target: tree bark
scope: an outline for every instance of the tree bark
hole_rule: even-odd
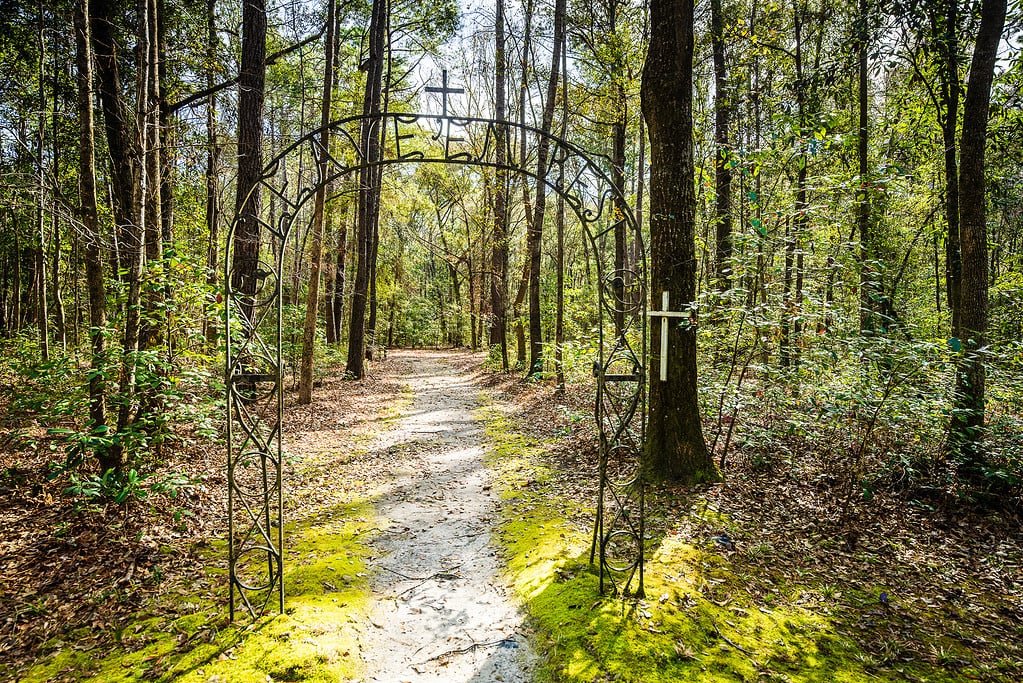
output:
[[[650,138],[650,248],[651,266],[650,289],[655,298],[667,290],[676,310],[690,306],[696,295],[695,214],[692,105],[694,0],[650,0],[650,40],[642,77],[642,104]],[[716,480],[720,478],[704,440],[697,397],[696,320],[684,325],[670,324],[666,382],[650,381],[645,471],[650,477],[691,483]]]
[[[89,404],[90,426],[94,432],[101,433],[107,430],[106,405],[106,350],[105,346],[106,296],[97,205],[95,158],[95,133],[93,107],[93,77],[89,15],[89,0],[76,0],[74,11],[77,75],[77,105],[79,117],[79,178],[80,212],[85,233],[85,264],[89,303],[89,336],[91,349],[89,383]],[[95,454],[103,471],[117,468],[120,463],[104,450]]]
[[[209,92],[206,104],[207,153],[205,179],[206,198],[205,213],[208,235],[207,258],[206,263],[207,271],[206,284],[211,292],[217,288],[219,263],[219,232],[221,217],[218,177],[221,150],[218,138],[217,115],[217,96],[215,92]],[[207,13],[206,58],[211,65],[216,58],[217,35],[216,30],[216,0],[207,0]],[[205,337],[208,345],[212,347],[216,341],[219,315],[216,307],[211,301],[204,320]],[[207,73],[207,87],[212,86],[215,77],[211,68]]]
[[[945,188],[945,207],[947,226],[945,246],[945,267],[946,295],[951,317],[951,337],[962,337],[960,295],[963,268],[960,243],[960,186],[957,138],[959,108],[961,85],[959,73],[959,0],[945,0],[945,16],[935,18],[935,28],[941,61],[939,72],[940,82],[940,101],[945,112],[939,116],[944,152]]]
[[[300,367],[299,395],[298,404],[310,404],[312,399],[315,342],[319,303],[319,290],[323,251],[323,234],[325,203],[328,187],[326,183],[321,183],[315,193],[310,261],[310,270]],[[331,119],[331,109],[333,89],[336,0],[328,0],[327,23],[325,43],[325,60],[321,106],[321,129],[319,139],[319,178],[325,178],[328,172],[330,135],[328,125]]]
[[[983,0],[981,8],[981,22],[974,50],[965,100],[960,155],[960,220],[963,281],[959,300],[963,353],[956,374],[955,406],[952,413],[950,442],[958,457],[961,473],[976,479],[982,479],[985,460],[983,446],[986,370],[983,354],[986,343],[988,320],[988,257],[985,196],[985,149],[991,90],[998,49],[1006,17],[1006,0]]]
[[[331,303],[334,312],[333,316],[335,328],[334,333],[335,343],[340,343],[342,338],[344,309],[344,298],[346,282],[346,264],[348,247],[347,243],[348,231],[345,214],[342,214],[338,233],[333,288],[333,298]]]
[[[801,334],[800,312],[802,305],[802,287],[803,263],[802,240],[808,228],[807,171],[809,157],[804,140],[798,158],[798,163],[791,234],[787,236],[785,263],[785,295],[781,317],[780,364],[782,368],[798,368],[800,363],[799,339]],[[798,0],[793,1],[794,31],[795,35],[794,56],[795,81],[798,133],[800,140],[807,135],[806,110],[806,87],[804,76],[802,33],[803,20]]]
[[[56,341],[60,343],[63,352],[67,352],[67,324],[65,307],[61,288],[60,265],[62,258],[62,246],[60,230],[61,228],[57,212],[51,210],[51,229],[52,239],[50,295],[53,303],[53,311]],[[54,151],[54,165],[56,166],[57,155]]]
[[[556,252],[556,299],[555,330],[555,362],[557,391],[562,394],[565,389],[564,355],[565,281],[565,226],[566,208],[564,194],[566,150],[562,150],[557,181]],[[567,51],[563,45],[561,57],[562,71],[562,86],[561,97],[562,113],[560,132],[561,139],[566,139],[568,124],[568,90]]]
[[[624,215],[629,208],[623,199],[626,195],[625,178],[626,146],[626,136],[628,112],[628,99],[623,82],[627,71],[621,50],[612,47],[610,68],[614,79],[614,100],[613,104],[614,116],[611,133],[612,141],[611,166],[610,171],[611,181],[618,193],[614,201],[616,212],[613,229],[614,247],[614,269],[623,276],[614,280],[617,296],[624,299],[624,288],[627,283],[627,278],[624,273],[628,260],[628,231]],[[618,24],[618,0],[610,0],[607,11],[608,20],[607,31],[615,42],[621,30]],[[613,317],[616,336],[625,328],[625,316],[623,307],[616,305]]]
[[[335,319],[335,310],[334,306],[335,296],[334,280],[336,267],[333,258],[333,253],[328,249],[325,256],[326,262],[323,269],[324,279],[324,290],[325,300],[324,307],[325,341],[328,345],[335,345],[339,341],[336,331],[339,325]],[[324,238],[329,242],[333,236],[335,221],[335,212],[332,207],[325,213]],[[332,189],[328,189],[328,197],[333,195]]]
[[[121,193],[135,203],[130,207],[129,220],[122,228],[122,262],[128,285],[128,295],[125,304],[125,319],[122,341],[122,366],[120,371],[119,402],[117,432],[122,435],[134,422],[138,414],[137,397],[138,361],[141,333],[143,325],[141,287],[146,241],[146,179],[145,154],[148,62],[148,28],[149,18],[146,0],[137,2],[137,65],[134,134],[130,139],[135,173],[125,180],[133,185],[130,189],[122,188]],[[119,441],[114,450],[123,462],[124,441]],[[109,95],[120,100],[120,92]],[[130,134],[125,127],[124,135]]]
[[[46,191],[45,180],[45,154],[46,132],[45,128],[47,103],[45,88],[45,66],[46,52],[44,10],[44,3],[40,0],[38,7],[39,12],[38,21],[39,57],[38,71],[39,105],[36,157],[37,161],[38,200],[36,213],[38,245],[35,264],[36,286],[35,290],[37,323],[39,331],[40,349],[42,361],[48,361],[49,355],[48,305],[46,291],[47,279],[46,275],[45,196]]]
[[[498,122],[495,135],[496,151],[496,164],[493,209],[494,227],[492,240],[491,267],[491,309],[490,346],[499,346],[502,358],[502,369],[507,372],[509,366],[506,330],[507,273],[508,261],[507,226],[507,172],[500,167],[507,164],[507,142],[508,130],[504,122],[506,118],[506,88],[507,68],[505,42],[504,0],[496,0],[495,39],[495,117]]]
[[[535,200],[529,232],[527,236],[527,252],[529,260],[529,319],[530,353],[527,376],[535,376],[543,370],[543,346],[540,301],[541,252],[543,225],[546,209],[547,187],[542,179],[547,176],[550,156],[550,133],[553,123],[561,61],[561,55],[565,39],[565,14],[566,0],[557,0],[555,7],[553,46],[551,67],[542,117],[537,156],[537,178]]]
[[[616,211],[613,233],[614,239],[614,269],[624,276],[615,280],[616,295],[623,298],[626,279],[624,272],[627,265],[628,240],[627,225],[623,214],[630,209],[622,199],[626,195],[625,180],[625,159],[627,100],[623,85],[619,83],[616,87],[616,99],[617,119],[612,125],[611,182],[618,191],[614,204]],[[616,306],[614,313],[615,334],[620,334],[625,326],[624,307]]]
[[[158,57],[156,75],[158,94],[156,117],[157,123],[158,156],[160,167],[160,228],[163,253],[172,248],[173,244],[174,214],[175,199],[173,194],[175,161],[174,153],[178,146],[170,120],[173,113],[170,109],[168,100],[167,47],[166,29],[167,15],[165,0],[155,0],[154,7],[158,17],[158,22],[156,26],[154,51]],[[170,283],[166,282],[163,288],[165,298],[170,299],[172,295]],[[173,340],[168,337],[167,342],[169,348]]]
[[[858,144],[859,179],[857,197],[857,223],[859,235],[860,285],[860,335],[866,335],[872,331],[873,323],[873,298],[874,284],[878,276],[871,267],[872,249],[870,230],[870,184],[868,160],[868,126],[869,122],[868,109],[869,100],[868,85],[868,61],[867,0],[859,0],[858,75],[858,107],[859,121]]]
[[[19,330],[21,326],[22,301],[22,273],[21,266],[22,256],[21,249],[20,230],[18,224],[12,222],[12,227],[14,247],[13,268],[12,279],[13,283],[12,290],[12,310],[11,321],[8,329],[13,330]]]
[[[379,229],[383,170],[382,166],[374,169],[375,177],[373,186],[371,215],[372,221],[371,240],[369,252],[369,275],[368,320],[366,326],[366,336],[367,340],[366,359],[372,361],[379,346],[377,332],[378,306],[378,262],[380,238]],[[391,27],[390,0],[384,6],[382,42],[381,91],[381,111],[388,112],[389,106],[393,68],[393,55],[391,35]],[[387,127],[381,124],[378,129],[379,145],[376,158],[381,158],[386,145]]]
[[[365,165],[360,171],[356,226],[356,269],[350,315],[348,351],[346,369],[351,378],[362,379],[365,375],[366,346],[366,322],[370,285],[375,217],[379,208],[378,204],[380,175],[377,168]],[[362,67],[367,73],[364,95],[363,115],[372,116],[380,113],[387,6],[386,0],[374,0],[369,33],[369,53]],[[380,127],[378,119],[369,119],[362,123],[360,145],[364,164],[371,164],[378,160],[380,149]]]
[[[529,178],[524,174],[517,174],[517,179],[520,183],[523,209],[526,225],[526,244],[520,279],[512,305],[512,316],[511,321],[515,336],[516,348],[516,367],[526,369],[529,374],[526,357],[526,319],[522,311],[522,306],[526,301],[529,289],[531,260],[529,240],[532,228],[533,206],[529,190]],[[527,94],[531,67],[533,10],[534,4],[533,0],[526,0],[524,4],[524,24],[521,50],[518,107],[519,138],[518,155],[520,168],[526,168],[528,153],[527,128]]]
[[[720,0],[711,0],[711,31],[714,71],[715,95],[714,101],[715,121],[715,228],[716,236],[715,271],[719,291],[724,292],[730,288],[732,245],[732,208],[730,142],[730,129],[732,106],[726,66],[723,13]]]
[[[236,184],[235,212],[237,217],[233,239],[231,282],[245,325],[252,331],[261,237],[259,219],[261,204],[259,182],[262,169],[263,115],[265,95],[265,66],[267,23],[265,0],[243,0],[242,53],[239,78],[238,113],[238,168]]]
[[[93,12],[90,17],[98,94],[103,111],[103,119],[109,159],[110,191],[112,198],[115,227],[115,240],[117,244],[115,277],[123,280],[131,262],[134,244],[139,240],[132,235],[142,219],[137,212],[140,203],[138,195],[140,168],[136,136],[132,134],[124,101],[114,31],[119,10],[111,0],[97,0],[92,6]]]
[[[145,36],[144,44],[147,54],[143,101],[145,102],[142,118],[144,128],[145,188],[145,214],[144,225],[146,270],[152,270],[164,255],[164,203],[162,192],[165,187],[161,129],[160,50],[160,23],[162,19],[159,13],[157,0],[144,0],[139,4],[147,17],[144,24]],[[146,316],[140,323],[140,348],[147,351],[155,351],[169,340],[165,339],[166,310],[166,275],[160,275],[164,283],[151,282],[145,293]],[[166,372],[157,364],[150,363],[146,376],[147,382],[143,389],[140,411],[146,415],[157,414],[163,410],[162,387]]]

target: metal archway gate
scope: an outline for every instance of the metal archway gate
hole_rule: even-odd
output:
[[[243,609],[254,618],[284,606],[284,495],[281,441],[283,429],[282,280],[286,242],[319,188],[367,167],[414,163],[458,164],[494,168],[527,175],[561,195],[581,222],[597,270],[600,333],[592,370],[596,383],[595,416],[599,437],[599,489],[590,561],[599,563],[600,591],[643,594],[644,487],[641,465],[646,426],[647,272],[643,238],[626,201],[610,180],[610,160],[531,127],[481,118],[388,112],[339,120],[327,126],[332,148],[344,144],[343,154],[332,155],[320,145],[322,129],[314,130],[292,144],[265,166],[258,187],[273,197],[279,212],[273,221],[261,220],[262,240],[255,295],[244,294],[232,285],[233,238],[239,217],[231,221],[224,263],[225,303],[230,612]],[[549,138],[552,163],[563,164],[565,183],[559,185],[518,163],[496,164],[499,128],[505,128],[506,159],[516,159],[510,148],[513,131]],[[326,152],[327,172],[293,186],[278,180],[278,170],[302,154],[318,159]],[[384,131],[383,158],[370,163],[361,156],[358,140],[364,122]],[[635,264],[615,268],[613,236],[623,225],[636,249]]]

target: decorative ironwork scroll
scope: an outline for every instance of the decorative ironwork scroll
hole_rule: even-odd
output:
[[[642,596],[644,591],[644,482],[642,466],[646,424],[646,360],[647,355],[646,268],[642,236],[634,222],[623,220],[623,224],[613,225],[591,237],[601,283],[599,294],[600,314],[600,345],[592,371],[597,381],[595,411],[599,440],[599,490],[591,553],[591,564],[599,553],[600,590]],[[616,229],[624,231],[640,256],[631,264],[607,264],[602,261],[615,253],[614,246],[608,247]]]
[[[388,112],[347,118],[328,124],[329,149],[322,149],[320,128],[295,141],[265,166],[259,184],[274,217],[261,223],[263,237],[256,295],[249,297],[232,285],[232,248],[237,216],[230,226],[225,264],[226,375],[228,414],[229,557],[231,616],[242,606],[253,618],[284,605],[283,473],[281,443],[283,415],[282,278],[285,248],[295,222],[309,220],[314,193],[368,167],[416,163],[441,163],[505,169],[528,176],[558,192],[579,219],[597,261],[600,313],[599,351],[593,367],[597,383],[596,417],[600,441],[600,488],[591,562],[599,555],[601,590],[643,593],[643,483],[641,461],[645,427],[646,383],[646,268],[642,237],[624,199],[610,180],[610,160],[532,127],[489,119],[448,115],[446,104],[442,115]],[[552,159],[563,165],[566,183],[556,184],[552,173],[537,173],[535,158],[514,155],[510,147],[523,129],[531,138],[548,137]],[[623,270],[605,260],[616,226],[625,227],[636,258]],[[366,160],[358,143],[363,124],[385,132],[381,159]],[[327,161],[302,167],[316,169],[316,175],[289,182],[302,158]],[[505,140],[508,164],[496,164],[498,140]],[[445,85],[437,92],[456,92]],[[497,135],[502,126],[509,134]]]
[[[261,616],[271,605],[283,612],[283,494],[281,436],[283,408],[281,346],[282,301],[280,277],[285,234],[263,223],[263,231],[270,235],[272,260],[259,263],[255,270],[255,293],[246,292],[233,276],[231,240],[225,262],[225,318],[227,403],[229,556],[230,608],[231,619],[241,606],[253,617]]]

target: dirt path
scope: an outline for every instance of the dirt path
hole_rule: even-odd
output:
[[[496,518],[496,495],[491,492],[489,475],[482,462],[484,450],[482,428],[473,415],[478,405],[478,389],[472,382],[462,355],[406,351],[399,356],[412,367],[406,379],[415,396],[396,427],[370,446],[393,454],[395,478],[374,492],[379,496],[378,512],[388,526],[374,543],[376,574],[373,588],[378,600],[360,644],[367,670],[366,680],[393,683],[408,681],[483,682],[529,682],[535,658],[523,633],[522,616],[505,589],[491,535]]]

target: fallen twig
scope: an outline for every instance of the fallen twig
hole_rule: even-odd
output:
[[[456,565],[448,569],[439,571],[431,575],[423,577],[417,577],[409,576],[385,566],[381,565],[376,565],[380,568],[396,575],[405,580],[424,582],[435,579],[444,579],[451,580],[461,578],[461,576],[453,572],[462,565]]]
[[[480,643],[474,642],[470,645],[465,647],[448,651],[430,658],[426,662],[436,661],[453,655],[471,652],[481,648],[501,645],[505,643],[516,643],[515,638],[502,638],[502,639]]]
[[[710,619],[715,632],[724,642],[733,648],[746,655],[752,661],[754,665],[758,667],[760,666],[753,654],[748,650],[733,641],[723,634],[717,625],[716,621],[712,615]]]

